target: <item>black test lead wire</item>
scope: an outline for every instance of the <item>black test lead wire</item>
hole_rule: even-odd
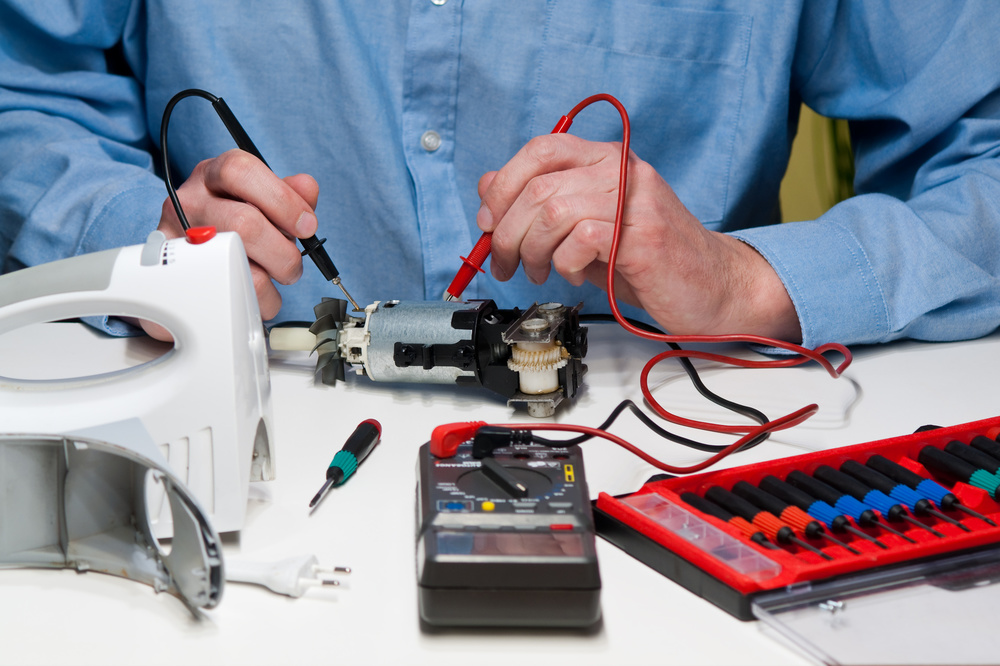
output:
[[[659,436],[679,444],[704,452],[714,453],[723,450],[726,446],[707,444],[670,432],[657,424],[631,400],[623,400],[596,429],[604,431],[610,427],[626,408],[649,429]],[[677,358],[692,384],[701,395],[710,401],[728,410],[746,417],[762,425],[769,422],[768,417],[759,410],[722,397],[710,390],[704,383],[694,365],[689,358],[681,356]],[[595,436],[591,434],[585,434],[565,440],[552,440],[536,435],[533,441],[548,446],[568,446],[581,444]],[[611,315],[597,314],[584,314],[579,316],[582,322],[595,321],[600,322],[617,323]],[[652,333],[663,334],[660,329],[639,320],[627,318],[628,322],[634,326]],[[769,438],[770,432],[765,432],[748,442],[738,450],[745,451],[759,444]],[[681,351],[681,347],[677,343],[669,342],[667,344],[672,350]]]
[[[167,138],[169,121],[174,106],[184,98],[194,96],[202,97],[210,102],[239,148],[259,159],[265,166],[270,167],[234,114],[223,99],[201,89],[186,89],[173,96],[165,107],[160,127],[160,145],[162,161],[163,176],[169,196],[182,228],[186,232],[191,228],[177,196],[170,173]],[[363,311],[348,292],[339,277],[339,272],[323,247],[327,239],[319,239],[314,235],[304,239],[299,239],[303,247],[302,256],[308,255],[326,279],[340,288],[357,312]]]

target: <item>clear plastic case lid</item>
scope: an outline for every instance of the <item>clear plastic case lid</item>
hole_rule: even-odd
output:
[[[1000,632],[997,628],[1000,608],[1000,546],[975,552],[812,584],[806,584],[757,596],[752,605],[753,614],[764,623],[768,631],[774,631],[824,664],[853,665],[889,664],[964,665],[1000,664]]]

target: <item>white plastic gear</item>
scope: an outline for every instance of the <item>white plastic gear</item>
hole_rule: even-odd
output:
[[[521,344],[516,344],[512,349],[512,358],[508,360],[508,368],[515,372],[528,371],[544,371],[558,369],[566,365],[569,355],[565,348],[560,346],[553,346],[540,349],[524,349]]]
[[[549,393],[558,389],[559,385],[557,370],[567,365],[569,355],[565,348],[558,345],[543,343],[517,343],[512,348],[512,356],[508,361],[508,368],[519,374],[519,387],[522,392],[528,394],[538,394]]]

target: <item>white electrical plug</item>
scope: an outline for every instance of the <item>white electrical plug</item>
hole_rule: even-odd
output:
[[[265,587],[277,593],[297,598],[302,596],[308,588],[322,586],[339,586],[339,581],[327,576],[337,574],[350,574],[351,568],[342,566],[320,567],[316,556],[308,555],[272,562],[257,562],[238,559],[227,558],[224,564],[227,582],[257,584]]]

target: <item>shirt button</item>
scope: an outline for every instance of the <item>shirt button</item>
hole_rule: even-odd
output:
[[[448,1],[446,0],[431,0],[431,1],[434,5],[439,6],[443,5]]]
[[[422,134],[420,141],[421,147],[428,152],[434,152],[441,146],[441,138],[439,134],[431,129]],[[436,2],[438,0],[432,0]]]

